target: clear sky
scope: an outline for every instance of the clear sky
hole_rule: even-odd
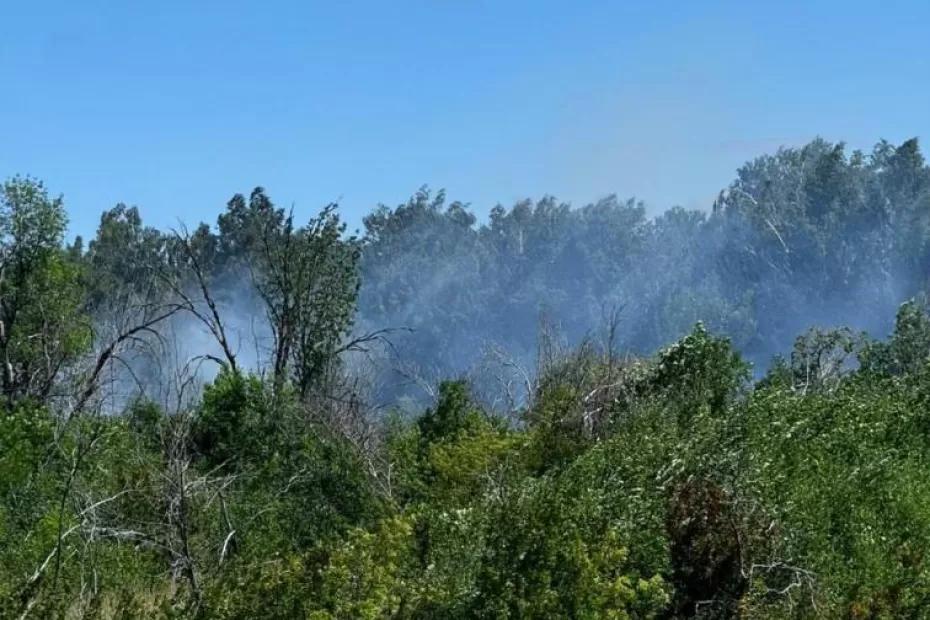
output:
[[[656,212],[674,204],[705,208],[745,159],[818,136],[868,148],[881,137],[897,142],[912,136],[930,139],[930,2],[661,2],[621,2],[481,0],[279,2],[0,0],[0,176],[31,174],[65,197],[75,233],[93,232],[101,211],[119,202],[139,205],[147,222],[161,227],[214,219],[231,195],[263,184],[275,200],[305,216],[336,199],[353,227],[376,203],[398,204],[423,184],[447,188],[449,197],[471,203],[480,215],[496,203],[551,194],[579,205],[610,193],[641,198]]]

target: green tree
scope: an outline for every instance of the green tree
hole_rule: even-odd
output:
[[[299,394],[304,397],[321,384],[338,365],[338,353],[349,347],[345,340],[352,326],[359,283],[357,271],[360,250],[356,239],[345,236],[345,224],[340,221],[334,205],[329,205],[302,227],[294,223],[293,216],[274,206],[262,188],[255,188],[247,204],[241,196],[233,197],[219,221],[222,249],[244,261],[264,306],[273,340],[271,369],[276,381],[292,380]]]
[[[51,198],[41,182],[26,178],[14,178],[0,186],[0,367],[3,391],[8,407],[27,397],[43,402],[52,396],[57,380],[71,362],[88,348],[90,341],[90,326],[83,307],[80,266],[70,260],[62,246],[66,218],[61,198]]]

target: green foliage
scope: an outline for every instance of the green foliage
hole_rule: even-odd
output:
[[[687,334],[696,321],[703,321],[712,332],[727,335],[748,361],[765,367],[773,354],[789,351],[796,335],[814,324],[885,333],[897,304],[927,287],[926,267],[930,252],[930,172],[915,139],[894,145],[881,141],[871,153],[851,151],[843,144],[817,140],[754,159],[738,169],[736,179],[720,194],[711,213],[674,208],[651,219],[641,204],[612,197],[576,208],[550,197],[492,208],[485,224],[466,205],[447,201],[444,192],[419,191],[408,202],[393,208],[381,207],[365,219],[358,323],[369,327],[406,326],[414,330],[397,341],[398,346],[422,367],[437,367],[446,375],[460,374],[483,357],[485,343],[492,342],[531,366],[538,334],[536,328],[542,312],[558,325],[569,343],[578,344],[600,325],[602,308],[620,304],[624,309],[614,343],[622,350],[644,356]]]
[[[865,334],[857,335],[848,328],[829,330],[811,328],[796,339],[788,363],[782,358],[776,358],[758,387],[778,386],[805,392],[836,389],[853,368],[854,356],[858,353],[860,361],[868,347],[876,344],[867,345]]]
[[[87,254],[83,257],[87,267],[88,304],[98,312],[104,312],[130,300],[136,301],[153,299],[158,294],[164,292],[164,282],[158,277],[165,260],[165,235],[153,228],[144,226],[138,208],[120,204],[102,214],[96,236],[89,244]]]
[[[406,424],[396,418],[391,421],[387,437],[387,448],[392,464],[398,498],[407,503],[437,503],[449,507],[466,505],[476,497],[480,497],[496,476],[504,475],[515,466],[514,452],[518,452],[521,440],[518,434],[506,428],[502,422],[486,415],[474,403],[469,395],[467,386],[461,381],[448,381],[441,384],[436,406],[428,410],[413,424]]]
[[[421,437],[424,442],[431,443],[454,437],[475,427],[481,423],[481,414],[472,404],[468,395],[465,383],[460,381],[450,382],[442,382],[439,388],[438,401],[436,407],[426,412],[418,422]]]
[[[499,617],[521,617],[642,618],[657,617],[668,603],[668,590],[662,577],[630,561],[624,529],[610,525],[619,521],[619,514],[607,515],[597,496],[579,487],[566,485],[560,476],[525,485],[504,501],[491,506],[484,538],[483,557],[477,578],[480,595],[475,599],[471,615]]]
[[[930,173],[915,141],[879,144],[869,156],[818,140],[747,163],[708,215],[677,209],[649,220],[641,204],[612,197],[576,210],[551,198],[495,209],[481,226],[466,206],[424,189],[396,209],[381,207],[365,219],[366,237],[350,237],[332,205],[302,226],[258,189],[230,201],[215,230],[204,224],[182,238],[144,227],[137,210],[120,205],[104,214],[95,239],[64,246],[64,208],[36,180],[15,178],[0,190],[0,368],[5,399],[0,421],[0,616],[9,617],[124,618],[700,618],[925,617],[930,609],[930,363],[930,314],[921,295],[899,307],[892,334],[886,341],[869,341],[857,329],[885,327],[900,296],[920,293],[930,252]],[[378,416],[368,400],[409,397],[401,387],[367,395],[345,352],[373,353],[374,339],[352,338],[359,294],[362,328],[417,327],[396,349],[455,376],[491,341],[512,345],[508,370],[535,358],[538,371],[519,377],[527,392],[505,419],[465,381],[440,382],[436,402],[417,416]],[[239,303],[266,319],[256,334],[256,361],[227,364],[210,380],[185,362],[217,357],[190,331],[190,317],[216,343],[238,330],[224,323],[227,308]],[[749,362],[793,344],[754,385]],[[606,306],[619,309],[601,345],[589,330]],[[542,302],[564,336],[534,329]],[[803,328],[855,320],[855,328]],[[224,354],[244,349],[233,335]]]
[[[534,464],[539,471],[568,463],[584,451],[590,445],[590,437],[585,436],[582,425],[584,412],[579,410],[578,403],[580,398],[575,389],[568,385],[557,385],[548,387],[539,397],[529,417],[533,435],[532,447],[534,455]]]
[[[409,604],[410,593],[406,591],[411,586],[405,578],[414,558],[412,552],[413,529],[409,521],[402,518],[394,518],[380,524],[372,531],[354,530],[349,533],[345,542],[334,550],[322,572],[319,603],[321,610],[311,614],[311,618],[322,620],[326,618],[356,618],[373,619],[401,615],[405,605]]]
[[[753,397],[746,412],[745,427],[748,457],[744,461],[746,477],[772,525],[774,548],[787,566],[780,567],[782,588],[797,582],[785,604],[801,613],[810,613],[816,604],[824,615],[895,617],[908,616],[923,608],[926,591],[925,560],[910,550],[924,546],[928,515],[920,500],[930,489],[918,470],[926,455],[926,444],[911,430],[922,415],[910,402],[913,397],[899,384],[862,377],[845,385],[834,395],[789,396],[780,391],[764,391]],[[817,587],[797,568],[816,574]],[[756,603],[766,603],[764,595]]]
[[[200,458],[195,462],[204,471],[219,471],[242,477],[243,481],[234,488],[239,505],[230,509],[235,521],[251,523],[241,538],[243,545],[286,545],[295,549],[304,549],[340,534],[351,526],[366,523],[380,513],[380,507],[357,455],[344,441],[305,419],[293,395],[276,391],[258,378],[224,370],[205,388],[201,405],[193,424],[191,439]]]
[[[216,261],[236,267],[243,263],[269,318],[269,326],[274,342],[271,362],[273,374],[278,384],[290,379],[301,396],[306,396],[326,380],[337,358],[336,354],[352,326],[359,285],[357,266],[360,256],[359,244],[354,237],[345,237],[346,227],[339,217],[335,204],[329,205],[302,227],[294,221],[293,214],[276,207],[260,186],[252,192],[247,203],[241,195],[235,195],[218,221],[220,233]],[[198,245],[206,245],[202,238]]]
[[[268,406],[270,397],[261,381],[257,377],[244,375],[224,369],[211,384],[205,387],[200,407],[192,431],[192,440],[198,453],[203,456],[206,467],[229,465],[231,469],[238,469],[246,462],[258,462],[265,454],[266,449],[272,445],[275,435],[274,420]]]
[[[0,382],[7,405],[26,398],[46,401],[62,369],[90,346],[90,327],[88,317],[82,312],[83,294],[80,269],[68,256],[61,245],[66,225],[66,218],[61,199],[50,197],[42,184],[34,179],[17,177],[0,185],[0,253],[2,257],[0,287]]]
[[[901,305],[897,314],[893,333],[888,341],[871,343],[863,352],[860,358],[863,367],[875,372],[896,375],[918,372],[927,362],[930,357],[930,319],[925,300],[911,300]]]
[[[49,446],[53,440],[54,424],[47,412],[28,406],[20,406],[0,417],[0,610],[8,610],[22,575],[30,563],[39,559],[52,533],[50,526],[52,499],[56,487],[54,475],[60,462],[49,453]]]
[[[708,407],[712,412],[722,413],[727,405],[743,388],[749,377],[749,367],[732,347],[728,339],[713,337],[702,324],[698,323],[690,334],[672,346],[660,352],[651,381],[651,388],[678,404],[687,420],[695,408]]]

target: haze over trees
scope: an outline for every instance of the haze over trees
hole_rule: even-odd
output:
[[[480,225],[464,205],[446,202],[444,193],[419,192],[408,203],[392,209],[381,207],[365,219],[367,248],[363,256],[360,319],[367,325],[405,325],[415,332],[397,344],[425,367],[439,365],[444,372],[461,372],[481,358],[487,346],[499,346],[528,363],[535,354],[540,315],[559,326],[570,342],[576,342],[604,322],[605,311],[620,311],[616,345],[643,355],[687,333],[697,320],[730,337],[742,353],[762,370],[774,354],[786,352],[797,333],[809,326],[846,326],[886,334],[898,303],[924,289],[927,277],[928,199],[930,176],[915,139],[896,146],[879,142],[871,154],[847,153],[842,145],[817,140],[799,149],[785,149],[744,165],[731,185],[722,191],[710,214],[675,208],[649,219],[641,203],[611,197],[575,210],[551,197],[493,209],[487,222]]]
[[[468,207],[423,188],[404,205],[374,209],[359,236],[350,235],[332,204],[304,223],[274,204],[263,188],[232,198],[213,225],[164,232],[146,227],[137,209],[121,204],[103,213],[94,239],[65,243],[66,207],[35,178],[10,178],[0,193],[0,616],[14,618],[456,618],[921,617],[930,609],[930,436],[930,311],[926,299],[930,261],[930,172],[914,139],[897,146],[881,141],[868,155],[818,140],[746,163],[707,213],[675,208],[651,219],[639,202],[612,197],[577,209],[550,197],[493,209],[482,223]]]

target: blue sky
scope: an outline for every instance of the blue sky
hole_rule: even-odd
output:
[[[494,203],[551,194],[579,205],[610,193],[641,198],[656,212],[675,204],[704,209],[746,158],[821,136],[867,149],[880,138],[930,137],[930,2],[582,2],[439,0],[415,2],[208,2],[5,1],[0,2],[0,176],[31,173],[66,198],[73,233],[92,234],[102,210],[121,202],[138,205],[148,223],[162,227],[214,219],[231,195],[262,184],[280,205],[293,205],[302,218],[335,199],[353,227],[377,203],[397,204],[426,183],[484,214]]]

